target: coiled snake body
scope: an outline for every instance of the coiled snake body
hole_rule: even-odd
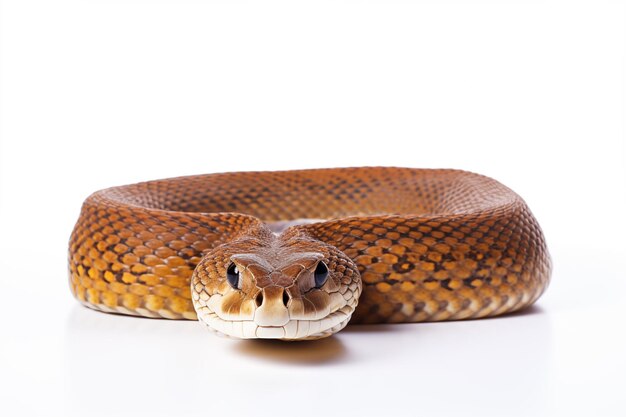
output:
[[[493,179],[464,171],[394,168],[347,168],[273,172],[243,172],[182,177],[111,188],[94,193],[85,202],[70,241],[69,261],[71,290],[81,303],[98,310],[140,316],[200,320],[213,331],[238,338],[312,339],[329,336],[349,323],[389,323],[452,320],[492,316],[521,309],[535,302],[549,283],[551,264],[542,231],[524,201],[517,194]]]

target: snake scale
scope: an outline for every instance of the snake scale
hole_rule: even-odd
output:
[[[73,295],[83,304],[99,311],[173,319],[200,319],[211,331],[237,338],[316,339],[334,334],[348,323],[390,323],[453,320],[487,317],[515,311],[533,304],[549,284],[551,263],[542,231],[525,202],[516,193],[491,178],[461,170],[367,167],[286,171],[221,173],[158,180],[100,190],[87,198],[71,236],[69,252],[70,285]]]

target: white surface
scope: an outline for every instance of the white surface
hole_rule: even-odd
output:
[[[624,134],[626,11],[623,1],[510,1],[505,2],[314,1],[19,1],[2,1],[0,17],[0,415],[101,416],[339,415],[626,416],[625,255],[626,172]],[[177,175],[234,170],[343,166],[386,165],[463,168],[489,175],[512,187],[526,199],[545,231],[554,261],[553,284],[532,311],[511,317],[467,322],[354,327],[320,343],[294,344],[239,342],[214,337],[197,324],[106,315],[82,308],[71,298],[67,282],[66,245],[82,201],[90,192],[107,186]]]

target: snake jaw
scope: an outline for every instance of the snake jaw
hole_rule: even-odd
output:
[[[225,296],[218,294],[208,297],[194,293],[193,300],[199,320],[206,325],[208,329],[220,335],[238,339],[256,339],[310,340],[328,337],[342,329],[347,325],[358,303],[361,287],[359,281],[359,285],[353,285],[353,293],[348,286],[343,295],[338,292],[329,294],[318,290],[314,298],[291,299],[289,307],[278,305],[278,293],[282,299],[282,291],[276,286],[273,290],[273,301],[268,303],[271,308],[265,309],[263,304],[255,308],[251,315],[245,314],[235,317],[225,311],[228,301],[229,295],[235,293],[233,289]],[[311,311],[304,306],[313,306],[313,300],[323,300],[323,307],[314,310],[314,315],[306,313]]]
[[[252,320],[246,320],[234,321],[222,319],[219,315],[206,306],[195,306],[200,321],[211,331],[219,335],[237,339],[279,339],[289,341],[318,339],[330,336],[342,329],[347,325],[357,304],[356,299],[351,305],[347,305],[333,312],[323,319],[315,320],[290,320],[282,326],[260,326]]]

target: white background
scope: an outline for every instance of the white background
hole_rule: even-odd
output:
[[[0,11],[0,415],[92,416],[349,415],[626,416],[624,393],[626,387],[625,104],[626,6],[621,1],[421,1],[369,0],[263,1],[3,0]],[[169,176],[237,170],[264,170],[363,165],[462,168],[490,175],[523,195],[544,229],[554,261],[553,283],[535,307],[523,314],[495,319],[463,322],[353,327],[321,342],[295,344],[230,341],[212,336],[196,323],[112,316],[87,310],[72,300],[67,282],[67,240],[83,199],[98,188]]]

